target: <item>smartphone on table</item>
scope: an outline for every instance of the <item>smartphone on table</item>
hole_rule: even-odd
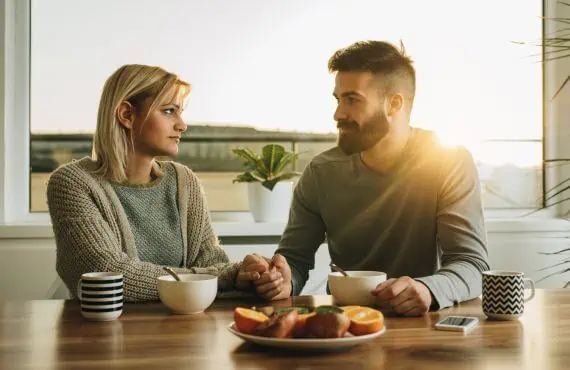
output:
[[[455,316],[449,316],[442,319],[437,323],[435,325],[435,329],[440,330],[457,331],[467,333],[474,329],[478,325],[479,321],[478,317]]]

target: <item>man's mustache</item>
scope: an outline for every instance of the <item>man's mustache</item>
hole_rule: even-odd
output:
[[[337,122],[337,129],[354,130],[358,131],[359,130],[359,126],[355,121],[347,120],[340,120],[338,121]]]

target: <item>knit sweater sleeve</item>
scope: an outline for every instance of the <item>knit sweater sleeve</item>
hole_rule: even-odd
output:
[[[91,178],[81,170],[72,166],[64,166],[54,172],[49,179],[47,191],[48,204],[57,246],[56,269],[72,296],[76,297],[77,284],[82,273],[97,271],[110,271],[124,274],[124,296],[126,300],[133,301],[158,300],[157,284],[157,277],[165,274],[161,266],[129,257],[122,249],[122,245],[116,223],[112,222],[109,209],[103,193],[95,192],[89,185]],[[174,269],[181,273],[192,273],[187,269]]]
[[[189,168],[185,167],[187,178],[188,214],[187,224],[188,242],[188,249],[189,253],[187,261],[187,267],[191,269],[194,273],[204,273],[218,276],[218,280],[220,293],[234,291],[235,289],[235,282],[241,262],[232,263],[225,252],[220,245],[218,238],[213,229],[207,203],[205,194],[198,178]]]

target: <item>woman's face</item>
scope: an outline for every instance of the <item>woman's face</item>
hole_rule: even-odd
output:
[[[135,115],[132,130],[132,136],[134,147],[135,155],[146,157],[171,156],[176,156],[178,152],[182,133],[186,131],[187,127],[181,116],[183,109],[183,99],[179,97],[178,91],[173,91],[151,111],[146,114],[148,108],[152,102],[152,99],[147,99],[142,110],[142,114]]]

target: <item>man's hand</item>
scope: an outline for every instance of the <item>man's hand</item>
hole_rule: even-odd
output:
[[[235,284],[235,288],[239,290],[245,290],[249,289],[253,287],[252,282],[259,280],[261,276],[269,270],[269,264],[265,258],[256,254],[254,254],[245,256],[237,275]]]
[[[263,273],[259,279],[254,282],[258,294],[269,300],[278,300],[288,298],[291,294],[292,287],[291,286],[291,270],[286,260],[282,255],[276,254],[270,261],[270,267],[268,271]]]
[[[376,296],[376,302],[383,307],[387,305],[397,312],[406,316],[419,316],[428,312],[432,302],[431,292],[425,285],[407,276],[396,279],[392,278],[378,285],[371,293]]]

